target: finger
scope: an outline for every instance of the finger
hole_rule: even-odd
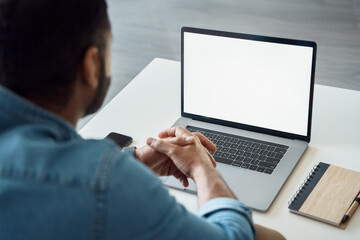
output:
[[[198,132],[194,132],[196,133],[192,133],[196,136],[197,136],[200,141],[202,145],[212,152],[216,152],[216,146],[212,141],[207,138],[202,134]]]
[[[184,146],[189,145],[195,143],[195,139],[194,136],[189,136],[191,137],[183,137],[169,138],[160,140],[152,139],[154,138],[149,138],[147,141],[147,145],[157,152],[162,153],[168,156],[169,156],[169,152],[163,152],[171,147],[171,146],[163,143],[168,143],[173,145],[173,147],[178,146]],[[153,144],[159,144],[163,151],[151,146]],[[157,142],[157,141],[161,141],[162,142]]]
[[[217,165],[217,164],[215,160],[211,154],[209,153],[208,152],[209,157],[211,160],[211,162],[214,167],[215,169]]]
[[[163,139],[164,138],[172,137],[185,136],[189,136],[191,133],[182,127],[180,126],[176,126],[178,127],[173,127],[169,129],[167,129],[163,131],[158,134],[158,137]],[[216,145],[211,141],[203,135],[201,133],[195,132],[194,135],[198,136],[199,139],[203,146],[204,146],[211,151],[214,152],[216,151]]]
[[[181,181],[184,187],[188,187],[189,185],[188,179],[186,178]]]
[[[187,137],[188,136],[184,137],[177,137],[162,139],[163,140],[168,142],[174,144],[181,146],[184,146],[195,143],[195,138],[193,136]]]
[[[153,149],[170,157],[171,153],[176,149],[178,148],[178,146],[169,142],[162,140],[152,138],[148,138],[146,142],[147,145]]]
[[[189,185],[188,179],[182,172],[178,170],[174,175],[174,177],[178,179],[183,185],[184,187],[188,187]]]
[[[191,133],[182,127],[181,126],[177,126],[165,130],[159,133],[158,136],[160,138],[176,137],[183,136],[191,136]]]

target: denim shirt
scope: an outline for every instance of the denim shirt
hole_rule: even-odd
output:
[[[212,199],[200,208],[198,215],[190,213],[170,195],[159,179],[145,166],[132,156],[123,152],[111,140],[84,140],[77,133],[73,127],[58,117],[28,102],[6,89],[0,86],[0,240],[33,239],[167,239],[254,239],[254,230],[250,209],[238,201],[225,198]]]

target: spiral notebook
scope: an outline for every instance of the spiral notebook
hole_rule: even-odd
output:
[[[349,222],[342,223],[342,219],[359,193],[360,191],[360,172],[353,171],[321,162],[316,166],[315,166],[304,182],[289,203],[289,211],[295,213],[309,217],[344,229]]]

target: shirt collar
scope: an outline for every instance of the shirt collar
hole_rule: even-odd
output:
[[[17,119],[21,119],[26,123],[32,123],[37,124],[46,125],[52,128],[56,129],[60,136],[67,138],[81,138],[77,133],[75,129],[67,122],[61,118],[57,116],[22,98],[4,87],[0,85],[0,111],[4,111]]]

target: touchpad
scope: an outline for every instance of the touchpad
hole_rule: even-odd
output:
[[[191,193],[196,194],[196,185],[194,181],[192,179],[188,178],[189,183],[189,187],[185,188],[179,180],[172,176],[165,181],[164,180],[164,184],[168,187],[169,187],[185,191]]]

